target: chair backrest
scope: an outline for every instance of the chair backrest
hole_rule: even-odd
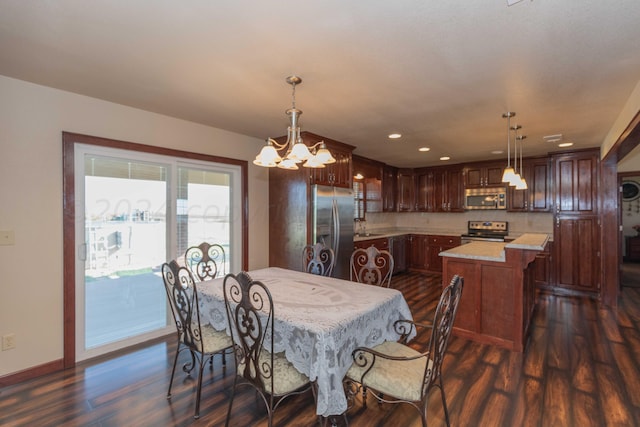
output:
[[[181,267],[175,260],[168,263],[164,263],[162,267],[162,275],[167,295],[175,322],[178,333],[183,344],[194,350],[203,352],[202,333],[200,321],[197,288],[191,272],[185,267]]]
[[[433,362],[431,371],[427,370],[425,384],[430,384],[440,376],[441,371],[441,367],[446,351],[458,308],[462,292],[464,281],[461,276],[455,274],[450,283],[443,291],[436,309],[432,325],[433,325],[429,347],[429,352],[430,358]]]
[[[260,390],[274,390],[274,360],[273,337],[274,333],[273,312],[273,302],[270,292],[262,282],[252,280],[248,273],[242,272],[236,275],[229,274],[225,277],[223,286],[226,309],[236,358],[237,374]],[[263,350],[267,350],[269,357],[262,356]],[[266,380],[270,382],[269,386],[265,387]]]
[[[216,278],[217,277],[223,277],[225,273],[225,252],[223,247],[218,244],[211,244],[204,242],[199,245],[191,247],[185,252],[185,264],[197,281]]]
[[[378,250],[374,245],[367,248],[358,248],[352,253],[350,261],[350,280],[370,284],[389,287],[394,267],[394,259],[390,252],[385,250]]]
[[[321,243],[315,243],[317,244],[308,245],[303,248],[303,267],[305,272],[324,276],[331,276],[335,264],[334,253],[332,249],[326,247]]]

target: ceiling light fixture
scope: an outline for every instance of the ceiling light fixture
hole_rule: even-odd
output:
[[[450,157],[448,156],[442,156],[444,157],[440,157],[441,162],[442,161],[445,161],[450,160]]]
[[[387,138],[392,139],[398,139],[402,137],[403,136],[399,133],[393,133],[387,136],[389,137]]]
[[[519,174],[518,176],[520,180],[516,182],[515,187],[516,190],[526,190],[528,187],[526,180],[524,177],[523,163],[522,159],[523,147],[523,141],[527,137],[524,135],[516,135],[516,141],[519,141],[520,145],[520,161]],[[516,144],[514,141],[514,148],[517,152]]]
[[[430,151],[430,148],[426,147],[422,147],[418,149],[421,152],[426,152]]]
[[[302,83],[302,79],[297,76],[288,76],[285,81],[293,87],[292,96],[292,108],[286,110],[286,114],[290,117],[290,125],[287,132],[287,139],[285,143],[281,144],[271,138],[267,138],[267,143],[261,150],[253,162],[256,165],[264,167],[277,167],[285,169],[294,170],[298,169],[297,163],[305,162],[302,166],[310,168],[324,168],[326,164],[336,163],[335,159],[327,148],[325,142],[321,141],[310,147],[305,146],[300,134],[300,129],[298,121],[302,111],[296,108],[295,101],[295,89],[297,85]],[[280,157],[279,151],[284,151],[284,157]]]
[[[510,136],[511,132],[510,119],[517,114],[514,112],[507,112],[502,115],[502,117],[507,119],[507,150],[508,162],[507,167],[503,170],[502,182],[509,183],[509,185],[515,185],[513,183],[515,176],[515,170],[511,165],[510,142]]]
[[[573,145],[573,143],[571,142],[565,142],[558,144],[558,147],[563,147],[561,148],[568,147],[569,147]]]

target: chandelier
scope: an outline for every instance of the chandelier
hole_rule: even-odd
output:
[[[266,167],[278,167],[283,169],[298,170],[297,164],[304,162],[302,167],[313,168],[324,168],[326,164],[336,163],[335,159],[327,148],[324,141],[318,142],[310,147],[305,146],[300,134],[300,129],[298,121],[302,111],[296,108],[295,101],[295,89],[297,85],[302,83],[302,79],[297,76],[290,76],[286,78],[286,82],[292,86],[292,108],[285,110],[290,119],[290,125],[287,132],[287,139],[285,143],[281,144],[271,138],[267,138],[267,143],[261,150],[253,162],[256,165]]]

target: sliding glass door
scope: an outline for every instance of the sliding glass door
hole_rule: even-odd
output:
[[[225,271],[239,270],[241,260],[241,239],[233,239],[240,234],[240,221],[234,222],[232,218],[240,214],[240,195],[233,192],[239,189],[240,175],[237,167],[215,163],[183,160],[165,156],[77,144],[75,149],[76,239],[78,243],[76,270],[76,360],[82,360],[169,333],[175,329],[170,313],[160,272],[161,264],[168,260],[179,258],[188,247],[206,241],[223,245],[227,254]]]

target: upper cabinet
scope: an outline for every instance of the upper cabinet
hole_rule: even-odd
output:
[[[502,177],[505,164],[504,162],[493,162],[489,163],[485,162],[469,164],[465,167],[464,173],[465,177],[465,188],[478,188],[504,186],[505,185],[502,181]]]
[[[382,208],[383,212],[394,212],[397,210],[396,203],[398,169],[388,165],[383,166],[382,189]]]
[[[568,153],[553,155],[555,183],[555,214],[565,213],[580,214],[598,214],[599,150],[585,150]]]
[[[525,159],[523,163],[522,173],[527,183],[527,190],[517,190],[513,187],[509,187],[507,201],[507,209],[512,212],[550,212],[552,199],[551,194],[551,177],[550,158],[546,157],[531,158]]]
[[[416,186],[416,210],[426,212],[464,212],[464,197],[463,174],[462,167],[456,166],[449,167],[421,168],[414,171]]]
[[[404,212],[415,210],[416,197],[415,193],[416,187],[414,177],[413,169],[398,169],[397,188],[397,211]]]
[[[312,178],[312,184],[329,185],[348,188],[351,187],[352,178],[351,165],[351,151],[348,150],[325,141],[336,162],[328,165],[324,168],[315,169]]]
[[[379,162],[355,155],[353,155],[353,186],[355,198],[355,218],[364,219],[367,212],[382,212],[383,201],[382,196],[382,186],[383,164]]]

